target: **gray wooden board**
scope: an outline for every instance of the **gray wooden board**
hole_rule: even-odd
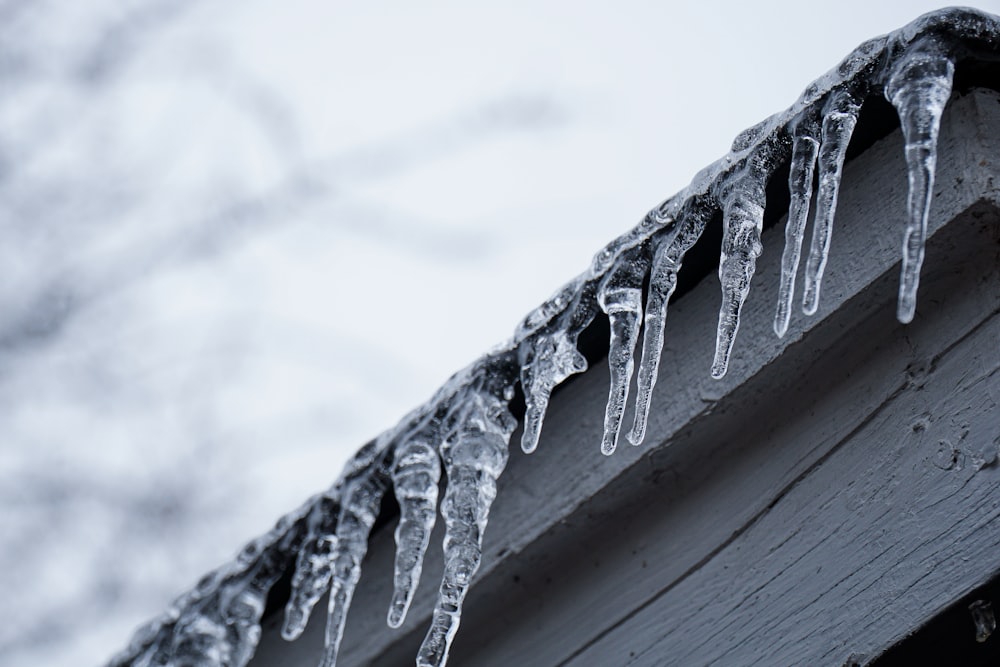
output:
[[[899,133],[893,133],[847,166],[819,316],[794,319],[788,335],[779,341],[770,331],[783,231],[769,230],[729,375],[721,382],[708,378],[718,301],[718,280],[708,280],[672,306],[647,443],[639,449],[625,445],[607,460],[597,452],[607,386],[607,366],[597,365],[554,397],[538,453],[529,457],[513,453],[487,531],[483,567],[469,596],[465,620],[455,645],[456,664],[497,664],[557,664],[596,638],[610,636],[634,610],[689,578],[746,529],[796,480],[843,441],[845,421],[827,418],[818,432],[811,426],[815,414],[852,412],[861,396],[872,406],[880,405],[897,389],[900,374],[937,354],[940,341],[961,339],[996,299],[997,287],[978,274],[964,275],[971,249],[994,254],[984,264],[996,265],[992,239],[979,236],[970,250],[968,237],[943,235],[932,240],[915,324],[903,329],[893,323],[892,304],[906,184]],[[1000,156],[1000,104],[994,93],[979,92],[953,102],[944,117],[931,226],[932,235],[953,219],[972,229],[996,199],[996,156]],[[440,546],[432,547],[413,609],[402,630],[388,631],[384,621],[391,588],[392,536],[390,528],[375,534],[347,627],[341,665],[410,664],[429,619],[441,566]],[[620,526],[617,537],[637,559],[662,568],[654,584],[631,572],[631,588],[589,558],[601,522]],[[266,619],[264,637],[253,664],[314,665],[322,644],[322,611],[299,641],[288,645],[277,636],[278,617]],[[862,359],[874,370],[863,374],[865,383],[839,392],[799,391],[804,377],[823,384],[843,370],[841,360]],[[650,534],[629,509],[655,505],[665,521]],[[776,459],[759,443],[777,429],[795,446]],[[980,295],[971,301],[934,290],[960,273],[966,282],[953,288]],[[798,419],[759,419],[758,414],[774,414],[776,400],[797,409]],[[845,335],[868,321],[866,333],[848,341]],[[563,625],[548,625],[551,614]],[[565,584],[548,586],[562,575]],[[921,336],[925,321],[935,323]],[[440,545],[440,526],[433,543]]]
[[[652,599],[565,663],[571,665],[843,665],[850,656],[859,661],[874,657],[1000,569],[1000,471],[996,464],[998,441],[997,403],[1000,399],[1000,316],[995,315],[936,357],[933,364],[885,401],[848,417],[856,430],[732,541],[684,579]],[[992,462],[977,470],[976,457]]]
[[[603,494],[581,508],[582,520],[549,532],[507,565],[508,582],[483,581],[470,605],[454,656],[458,665],[558,665],[619,622],[713,560],[718,549],[738,539],[745,529],[771,510],[773,503],[837,447],[876,409],[922,377],[940,347],[955,344],[1000,304],[1000,280],[990,234],[969,217],[957,227],[936,238],[929,275],[939,274],[924,294],[939,305],[939,315],[904,329],[885,320],[883,311],[892,309],[897,279],[892,272],[850,302],[813,333],[824,345],[824,354],[815,358],[812,349],[789,350],[785,357],[724,400],[713,414],[700,418],[667,449],[652,456],[648,465],[616,481],[614,503]],[[390,664],[407,664],[403,656],[394,656]],[[705,545],[719,545],[715,552],[705,552]],[[616,661],[579,664],[620,664]]]

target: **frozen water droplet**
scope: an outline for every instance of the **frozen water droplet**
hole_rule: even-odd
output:
[[[822,126],[822,141],[818,152],[819,186],[811,247],[804,278],[803,310],[808,315],[815,314],[818,308],[821,284],[828,258],[833,224],[846,152],[855,127],[861,103],[850,90],[841,89],[832,93],[824,111]]]
[[[896,63],[886,87],[886,96],[898,111],[904,138],[909,187],[907,206],[907,219],[902,247],[902,264],[897,314],[899,321],[905,323],[912,321],[915,312],[917,288],[923,259],[928,217],[933,191],[937,152],[937,141],[942,113],[951,93],[954,65],[940,42],[928,36]]]

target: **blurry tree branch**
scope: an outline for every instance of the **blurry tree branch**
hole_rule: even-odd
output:
[[[222,516],[242,490],[233,466],[236,456],[222,447],[229,436],[212,412],[218,383],[242,363],[236,356],[211,361],[212,368],[186,369],[166,388],[133,373],[121,359],[150,353],[146,347],[124,349],[117,334],[143,315],[129,310],[136,302],[155,309],[141,289],[162,274],[217,263],[260,233],[295,224],[347,225],[387,246],[426,251],[437,257],[490,252],[479,233],[440,232],[433,224],[351,195],[358,187],[391,180],[437,160],[445,160],[507,135],[546,131],[566,121],[566,111],[546,95],[507,95],[374,143],[324,157],[305,157],[294,105],[232,55],[222,43],[190,49],[170,42],[173,29],[195,22],[201,3],[190,0],[66,3],[49,0],[0,0],[0,267],[0,440],[0,498],[11,513],[0,519],[0,569],[6,573],[7,602],[0,609],[0,653],[14,657],[85,632],[78,623],[115,607],[161,606],[152,592],[178,590],[189,582],[171,580],[198,548],[231,551],[237,544],[201,544],[212,515]],[[161,82],[207,90],[229,119],[249,125],[278,177],[262,183],[247,177],[236,160],[177,185],[167,175],[180,171],[197,135],[157,136],[155,127],[138,135],[120,124],[141,122],[122,110]],[[172,71],[147,72],[149,54],[161,48],[179,54]],[[172,106],[197,116],[197,103],[179,95],[166,96]],[[117,294],[138,290],[141,298],[104,311]],[[164,443],[172,458],[148,460],[152,442]],[[136,436],[130,460],[116,447]],[[217,332],[220,342],[238,338],[239,332]],[[123,564],[131,559],[144,565],[130,572]],[[92,340],[80,338],[84,319]],[[169,407],[158,404],[166,395],[176,400]],[[135,474],[136,460],[149,470]]]

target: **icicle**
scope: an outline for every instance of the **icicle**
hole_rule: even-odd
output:
[[[314,499],[308,510],[305,541],[298,553],[291,586],[291,594],[285,610],[285,621],[281,633],[284,639],[291,641],[297,638],[304,631],[314,606],[327,590],[331,580],[334,554],[337,544],[337,534],[338,518],[341,513],[340,499],[343,488],[357,478],[367,473],[381,450],[379,441],[373,441],[366,444],[348,461],[337,482],[332,489]]]
[[[573,374],[584,372],[587,368],[587,361],[576,348],[575,337],[571,339],[565,331],[560,330],[547,334],[542,334],[522,347],[524,358],[521,363],[521,384],[525,396],[526,408],[521,446],[524,453],[531,453],[536,449],[544,417],[553,388]]]
[[[202,607],[205,599],[215,594],[223,581],[232,568],[232,564],[228,564],[202,577],[193,589],[176,599],[167,611],[158,618],[137,630],[128,647],[109,661],[109,667],[150,667],[168,664],[176,630],[181,618],[190,615],[191,609]]]
[[[819,188],[810,254],[808,258],[804,280],[803,310],[808,315],[814,314],[818,307],[821,283],[828,257],[832,230],[844,160],[860,109],[860,101],[849,91],[842,89],[833,93],[824,110],[822,129],[822,141],[818,154]]]
[[[268,592],[283,572],[286,557],[297,545],[297,535],[279,522],[279,526],[270,533],[246,546],[232,565],[217,573],[199,595],[189,597],[173,628],[171,639],[152,650],[131,665],[196,665],[206,667],[245,667],[253,656],[261,635],[260,620],[264,610]]]
[[[138,631],[126,651],[112,660],[113,667],[226,666],[246,664],[260,636],[259,620],[268,591],[294,555],[298,556],[282,635],[290,640],[302,633],[312,608],[328,587],[332,587],[325,666],[334,662],[368,540],[389,475],[388,461],[396,461],[391,474],[401,509],[394,597],[387,617],[391,626],[401,623],[413,596],[432,523],[442,459],[449,483],[440,509],[446,525],[445,569],[431,626],[418,655],[418,666],[443,667],[459,623],[462,603],[480,563],[483,535],[515,422],[507,410],[514,375],[519,372],[526,403],[523,450],[534,451],[553,387],[588,366],[575,344],[601,306],[611,319],[611,384],[602,450],[614,449],[629,386],[641,306],[640,292],[646,262],[630,266],[655,246],[646,307],[643,351],[638,373],[635,421],[628,438],[636,445],[643,439],[662,349],[664,321],[681,262],[721,203],[725,222],[720,272],[723,294],[712,374],[724,375],[760,248],[767,165],[787,157],[783,131],[791,127],[790,209],[774,331],[781,335],[787,331],[801,244],[812,196],[813,173],[818,163],[815,225],[804,280],[803,308],[808,315],[816,312],[830,241],[843,164],[864,94],[888,72],[885,93],[901,116],[910,186],[898,315],[903,322],[913,317],[936,160],[936,142],[942,111],[950,95],[954,66],[947,53],[959,50],[971,60],[993,57],[1000,39],[1000,21],[979,12],[952,9],[924,17],[894,34],[864,43],[829,73],[809,86],[794,106],[739,135],[730,154],[701,171],[686,189],[655,209],[636,227],[606,245],[584,273],[527,316],[511,340],[454,377],[428,402],[377,442],[366,446],[348,465],[337,487],[284,520],[263,540],[252,544],[237,560],[206,577],[159,619]],[[433,447],[443,440],[439,457]]]
[[[456,432],[446,440],[441,450],[449,483],[441,506],[441,512],[446,524],[444,543],[444,572],[430,628],[420,648],[416,662],[419,667],[442,667],[446,663],[451,643],[459,626],[463,602],[472,578],[480,565],[483,534],[487,524],[490,507],[496,495],[496,483],[508,460],[508,441],[517,424],[501,399],[487,393],[477,392],[469,395]]]
[[[400,509],[400,519],[395,534],[397,548],[395,561],[394,592],[387,619],[388,625],[394,628],[399,627],[405,618],[421,575],[422,565],[435,522],[440,474],[440,464],[438,454],[431,445],[419,438],[407,441],[396,451],[392,474],[392,482]]]
[[[161,647],[169,645],[169,638],[178,616],[173,605],[168,611],[153,621],[139,628],[126,648],[111,658],[107,663],[107,667],[146,667],[163,663],[153,662],[157,652]]]
[[[908,214],[902,247],[902,264],[897,313],[900,322],[907,323],[913,319],[916,305],[916,296],[924,253],[924,246],[936,167],[937,141],[942,113],[951,93],[954,65],[941,43],[927,37],[896,63],[886,87],[886,95],[898,112],[904,138],[909,187],[907,207]]]
[[[655,254],[648,293],[642,354],[640,362],[637,384],[637,393],[633,426],[627,437],[632,444],[637,446],[643,441],[649,412],[651,393],[655,384],[663,342],[664,327],[669,299],[675,289],[680,262],[672,256],[670,244],[662,244]]]
[[[609,315],[611,329],[608,359],[611,377],[611,383],[604,423],[604,432],[601,448],[602,454],[609,455],[615,451],[634,367],[634,351],[638,340],[639,324],[642,314],[642,289],[637,288],[617,288],[605,290],[600,293],[600,306]]]
[[[137,631],[128,648],[110,661],[108,667],[165,667],[182,664],[241,666],[247,663],[255,650],[260,636],[260,619],[268,591],[281,575],[292,555],[300,548],[305,531],[303,520],[314,503],[315,498],[281,518],[270,532],[248,544],[233,561],[203,577],[192,590],[179,597],[165,614]]]
[[[801,248],[812,196],[814,170],[820,143],[815,139],[816,129],[809,123],[799,121],[795,126],[789,177],[790,204],[787,219],[785,234],[785,245],[782,257],[778,302],[774,322],[774,331],[780,337],[784,337],[790,323],[791,307],[794,296],[796,276],[800,260]]]
[[[601,448],[602,453],[609,455],[615,451],[634,367],[634,352],[638,338],[639,325],[642,315],[642,293],[641,288],[649,263],[640,257],[638,251],[633,251],[621,257],[616,265],[603,280],[597,294],[598,303],[610,319],[610,341],[608,359],[611,381],[604,423],[604,430]]]
[[[699,210],[692,207],[682,211],[667,237],[660,242],[654,255],[648,291],[643,338],[643,346],[638,375],[634,422],[627,439],[634,445],[639,445],[644,438],[650,406],[651,394],[656,381],[663,344],[665,319],[669,300],[675,288],[684,255],[699,239],[711,215],[711,211]]]
[[[330,494],[325,494],[316,501],[307,518],[307,537],[298,554],[291,586],[291,594],[285,610],[285,621],[281,633],[283,638],[290,641],[300,636],[306,627],[313,608],[328,588],[331,576],[332,556],[333,547],[336,543],[336,518],[339,513],[339,504]]]
[[[246,588],[237,592],[227,609],[226,615],[227,621],[233,635],[231,642],[233,648],[230,663],[234,667],[246,667],[253,655],[261,637],[260,619],[265,608],[267,593],[275,581],[271,580],[264,584],[253,582],[247,584]]]
[[[765,201],[766,172],[760,159],[751,157],[742,170],[733,173],[724,187],[723,206],[724,232],[719,271],[723,297],[720,309],[715,355],[711,371],[712,377],[718,379],[726,374],[733,344],[739,327],[741,309],[749,291],[757,260],[762,250],[760,238],[762,229]]]
[[[232,650],[229,664],[233,667],[243,667],[248,664],[255,651],[261,635],[260,621],[265,608],[268,592],[284,571],[283,556],[295,540],[295,536],[289,532],[282,535],[279,548],[273,548],[267,542],[259,541],[251,542],[237,560],[247,563],[248,569],[241,579],[228,583],[222,590],[220,597],[225,619],[230,630]],[[282,530],[280,521],[277,530]]]
[[[382,498],[387,482],[387,473],[382,463],[377,463],[368,473],[345,485],[340,515],[338,519],[335,544],[332,556],[333,567],[329,601],[324,653],[321,662],[321,667],[333,667],[336,663],[345,624],[355,588],[361,576],[361,563],[367,551],[369,534],[379,513]]]

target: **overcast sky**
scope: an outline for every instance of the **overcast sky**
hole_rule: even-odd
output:
[[[357,433],[369,438],[433,391],[448,375],[509,334],[517,319],[586,266],[595,249],[639,220],[648,208],[683,187],[700,168],[723,155],[737,132],[792,103],[808,83],[832,67],[862,40],[894,29],[939,5],[929,2],[785,3],[692,3],[680,8],[661,2],[504,2],[485,9],[478,3],[324,3],[291,0],[279,12],[261,1],[239,10],[219,9],[227,19],[217,34],[234,58],[284,98],[297,128],[298,150],[317,165],[316,178],[331,178],[340,195],[330,209],[309,213],[342,230],[321,283],[280,270],[266,278],[270,288],[298,298],[287,306],[307,310],[324,301],[339,314],[347,337],[362,341],[372,355],[387,355],[400,386]],[[364,382],[368,364],[346,370]]]
[[[929,2],[742,3],[590,2],[323,2],[319,0],[166,2],[162,12],[131,21],[143,1],[66,3],[27,0],[0,4],[0,19],[19,32],[5,35],[0,75],[7,84],[0,116],[0,221],[5,234],[0,307],[25,316],[32,345],[4,347],[0,379],[0,485],[20,518],[0,523],[27,563],[4,588],[13,593],[0,609],[0,645],[15,665],[96,663],[126,641],[129,630],[283,513],[331,483],[349,454],[429,396],[448,376],[511,334],[519,318],[588,265],[591,255],[725,152],[737,132],[790,105],[805,87],[866,39],[895,29],[939,5]],[[69,316],[54,335],[38,336],[34,312],[53,303]],[[81,610],[97,589],[107,596],[92,616]],[[149,513],[176,518],[179,526],[164,530]],[[124,558],[136,560],[138,575],[119,572]],[[51,282],[37,303],[24,296]],[[136,537],[136,521],[153,524]],[[979,7],[1000,13],[997,0]]]

